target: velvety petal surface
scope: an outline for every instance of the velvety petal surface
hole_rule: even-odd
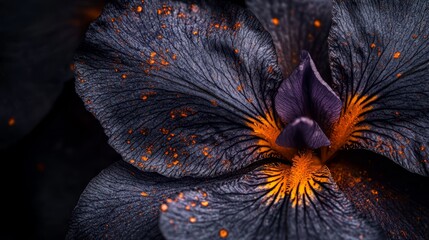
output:
[[[77,90],[89,109],[100,121],[110,139],[110,143],[128,162],[145,171],[155,171],[167,176],[213,176],[239,169],[271,153],[280,130],[271,110],[272,98],[281,78],[271,38],[251,13],[231,4],[208,1],[120,1],[107,4],[101,17],[91,25],[76,59]]]
[[[315,149],[319,148],[323,146],[329,146],[330,142],[329,140],[320,127],[317,123],[310,119],[305,117],[301,117],[296,119],[296,120],[285,127],[281,134],[277,137],[276,143],[281,146],[301,149],[307,147],[311,149]]]
[[[178,182],[172,180],[155,173],[144,173],[132,166],[122,161],[114,164],[104,170],[95,178],[90,183],[82,194],[78,203],[74,210],[67,238],[69,239],[163,239],[158,226],[158,219],[161,205],[167,198],[175,196],[179,192],[197,185],[199,183],[185,180]]]
[[[299,64],[301,51],[308,50],[315,60],[317,66],[320,70],[324,79],[330,82],[330,71],[328,57],[328,47],[327,40],[331,22],[331,14],[332,4],[330,0],[246,0],[247,5],[256,15],[273,37],[282,71],[285,76],[289,76]]]
[[[334,161],[329,165],[334,179],[347,197],[365,217],[379,224],[379,225],[389,239],[425,239],[429,234],[429,194],[426,193],[429,186],[429,179],[409,172],[383,157],[377,155],[355,151],[353,154],[343,154],[338,157],[338,161]]]
[[[354,1],[335,1],[333,15],[333,24],[330,36],[330,57],[335,89],[341,97],[344,103],[343,112],[334,132],[330,138],[332,145],[330,152],[334,152],[347,143],[382,154],[386,156],[410,171],[424,175],[429,175],[428,149],[429,135],[429,46],[428,42],[429,28],[429,1],[401,1],[397,0],[387,1],[376,0]]]
[[[282,83],[275,98],[275,109],[284,123],[290,123],[301,117],[307,117],[316,121],[326,133],[329,133],[333,124],[337,121],[341,111],[342,104],[339,98],[325,82],[320,75],[309,53],[304,50],[301,54],[301,63],[289,77],[285,80]]]
[[[2,49],[0,53],[0,148],[4,148],[17,141],[30,132],[49,111],[62,90],[64,82],[73,78],[70,68],[72,61],[73,54],[83,36],[85,29],[91,20],[97,17],[101,10],[101,0],[83,0],[69,1],[65,3],[53,0],[46,1],[27,1],[23,2],[11,1],[6,1],[1,4],[0,15],[1,26],[0,31]]]
[[[202,186],[199,190],[191,191],[186,191],[168,204],[168,210],[161,215],[160,226],[162,232],[167,239],[285,239],[316,239],[337,239],[341,238],[354,239],[362,238],[369,239],[375,239],[380,237],[378,230],[359,217],[351,204],[344,195],[340,192],[330,176],[329,170],[325,166],[315,165],[310,161],[311,155],[306,155],[294,159],[293,167],[278,163],[264,165],[234,180],[208,186]]]

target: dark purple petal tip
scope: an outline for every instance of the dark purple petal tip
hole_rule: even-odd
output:
[[[337,96],[321,77],[309,53],[304,50],[301,55],[301,63],[289,77],[288,79],[284,80],[279,89],[275,99],[275,108],[281,119],[285,124],[293,122],[296,118],[303,117],[307,117],[312,119],[318,123],[325,132],[330,130],[331,127],[339,117],[342,105],[341,99]]]
[[[312,149],[316,149],[325,146],[329,146],[330,142],[328,138],[324,133],[318,124],[314,121],[308,118],[304,117],[300,117],[290,124],[281,132],[276,141],[277,144],[284,147],[301,148],[307,147]]]

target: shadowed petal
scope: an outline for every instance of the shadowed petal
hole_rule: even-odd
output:
[[[24,2],[10,1],[3,2],[0,9],[1,23],[0,32],[1,38],[0,69],[0,149],[4,148],[17,141],[30,132],[50,110],[62,90],[64,82],[73,79],[70,69],[73,53],[80,42],[87,24],[98,15],[101,10],[101,0],[80,0],[64,2],[53,0],[46,1],[28,1]]]
[[[185,181],[175,182],[170,179],[166,178],[154,173],[143,173],[137,169],[126,163],[121,161],[116,163],[104,170],[95,178],[90,183],[82,194],[78,203],[74,210],[68,234],[66,239],[98,239],[102,238],[121,239],[163,239],[158,227],[158,219],[161,203],[170,197],[174,196],[179,192],[198,184],[190,181]]]
[[[330,142],[329,140],[317,123],[310,119],[305,117],[301,117],[296,119],[295,121],[285,127],[285,128],[279,136],[276,141],[277,144],[281,146],[301,149],[302,148],[308,147],[311,149],[315,149],[319,148],[323,146],[329,146]]]
[[[314,165],[310,154],[306,154],[294,159],[294,163],[292,167],[282,164],[273,163],[262,166],[235,180],[203,187],[198,191],[190,191],[186,192],[168,205],[168,210],[161,215],[160,226],[162,232],[167,239],[221,239],[227,237],[231,239],[340,239],[356,239],[360,238],[369,239],[377,239],[381,237],[377,229],[358,216],[352,205],[338,189],[332,179],[326,166]]]
[[[308,50],[315,60],[317,66],[320,70],[324,79],[330,82],[330,71],[328,57],[328,47],[327,40],[331,22],[331,13],[332,5],[330,0],[246,0],[246,4],[255,14],[272,36],[275,44],[281,67],[284,75],[289,76],[299,63],[301,50]]]
[[[329,166],[332,172],[334,178],[337,182],[339,187],[362,214],[380,225],[386,235],[390,239],[425,239],[429,234],[429,198],[427,191],[429,184],[429,179],[406,171],[402,168],[385,158],[372,154],[357,152],[339,157],[340,161],[336,162],[332,162]]]
[[[335,151],[345,144],[355,144],[355,147],[367,149],[388,157],[410,171],[424,175],[429,175],[429,163],[427,159],[429,152],[429,76],[429,45],[427,40],[429,33],[429,1],[394,1],[369,0],[367,1],[335,1],[334,10],[333,25],[330,36],[330,56],[336,90],[344,103],[342,115],[330,139],[332,144],[331,152]]]
[[[340,114],[342,104],[339,98],[324,81],[317,70],[312,59],[308,52],[303,51],[301,55],[301,63],[295,70],[288,79],[284,80],[281,85],[275,98],[275,107],[277,112],[284,123],[290,123],[296,119],[303,116],[308,117],[316,121],[326,133],[329,133],[332,126],[337,120]]]
[[[242,168],[272,152],[275,141],[267,132],[280,134],[280,130],[271,110],[272,98],[281,78],[270,36],[250,13],[232,4],[207,1],[194,2],[186,1],[124,1],[120,0],[107,5],[102,15],[89,29],[85,41],[76,58],[77,91],[86,103],[86,107],[99,119],[110,139],[110,144],[123,156],[124,160],[145,171],[154,171],[171,177],[192,176],[214,176]]]

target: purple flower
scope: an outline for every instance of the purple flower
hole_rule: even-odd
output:
[[[428,234],[428,210],[416,204],[417,215],[409,215],[410,201],[403,201],[398,208],[391,208],[382,193],[377,197],[368,201],[375,206],[365,206],[369,183],[360,184],[359,173],[353,165],[334,164],[338,150],[352,148],[372,151],[388,158],[411,172],[427,176],[429,169],[428,161],[429,119],[428,83],[429,47],[428,40],[429,4],[424,1],[334,1],[269,1],[251,0],[246,3],[252,12],[226,2],[212,1],[117,1],[106,5],[100,18],[91,25],[76,58],[77,90],[89,109],[102,124],[111,144],[122,156],[125,162],[114,164],[91,182],[83,194],[74,212],[68,238],[105,238],[230,239],[352,239],[395,238],[402,237],[421,238]],[[334,179],[341,183],[345,181],[353,184],[339,187]],[[371,194],[376,195],[383,190],[371,189]]]

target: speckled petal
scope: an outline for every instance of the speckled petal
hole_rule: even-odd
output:
[[[110,144],[123,156],[124,160],[145,171],[153,171],[171,177],[194,176],[213,176],[231,172],[246,166],[264,157],[266,144],[260,144],[261,136],[256,134],[253,126],[262,123],[270,123],[268,127],[275,132],[280,132],[278,124],[272,117],[272,99],[281,79],[273,44],[270,36],[251,13],[235,5],[210,1],[129,1],[119,0],[107,4],[100,18],[90,26],[85,40],[76,57],[76,68],[77,90],[91,112],[100,120],[110,140]]]
[[[332,145],[330,152],[335,152],[347,143],[353,147],[367,149],[383,155],[410,171],[423,175],[429,175],[429,100],[429,46],[428,42],[429,32],[429,2],[422,0],[390,0],[343,1],[337,0],[334,5],[332,29],[330,33],[330,60],[335,84],[334,88],[340,96],[344,103],[342,115],[330,138]]]
[[[331,15],[332,5],[331,0],[245,0],[246,4],[255,14],[272,36],[275,44],[280,64],[285,77],[289,76],[299,64],[301,50],[308,50],[315,60],[317,66],[325,80],[330,82],[330,71],[328,57],[328,46],[327,41],[331,23]]]
[[[370,224],[357,213],[352,205],[334,183],[326,166],[314,165],[310,155],[304,155],[294,159],[293,167],[278,163],[266,164],[238,178],[201,187],[199,190],[187,191],[168,203],[168,210],[161,214],[160,227],[163,234],[167,239],[297,239],[380,239],[381,235],[377,227]]]

